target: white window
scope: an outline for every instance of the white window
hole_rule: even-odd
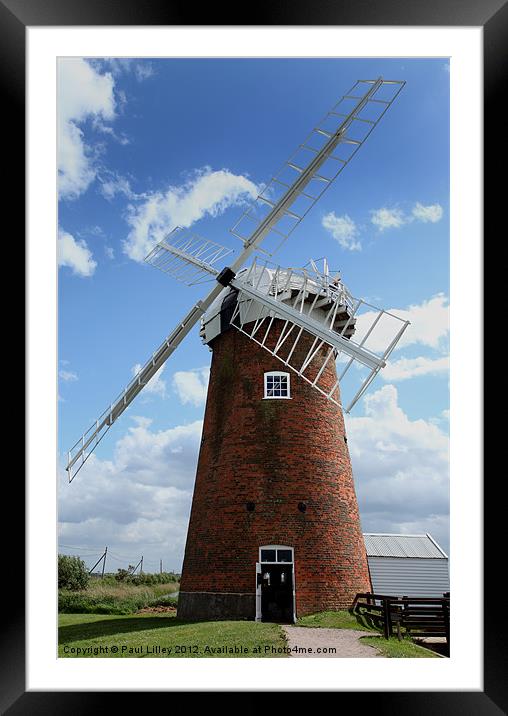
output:
[[[290,377],[289,373],[272,371],[264,374],[264,399],[288,399],[291,397],[290,392]]]
[[[259,548],[259,559],[260,563],[294,563],[294,549],[291,547],[279,545],[264,545]]]

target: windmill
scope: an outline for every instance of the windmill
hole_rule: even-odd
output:
[[[330,270],[326,260],[310,260],[306,267],[280,267],[269,260],[354,156],[401,91],[405,82],[380,79],[358,80],[314,128],[292,156],[286,161],[230,230],[243,246],[235,259],[224,265],[232,250],[177,227],[153,248],[144,261],[189,286],[213,281],[213,288],[187,313],[122,392],[68,452],[67,471],[71,482],[104,436],[199,321],[201,337],[213,352],[205,418],[181,582],[178,614],[183,617],[281,619],[294,620],[295,614],[349,606],[357,592],[369,590],[370,583],[346,441],[342,405],[348,413],[384,366],[409,322],[352,296],[338,272]],[[342,394],[346,381],[355,386],[346,404]],[[256,256],[248,267],[244,265],[255,251]]]

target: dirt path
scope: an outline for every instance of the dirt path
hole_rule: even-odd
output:
[[[286,635],[289,648],[297,647],[298,651],[291,652],[290,657],[317,658],[339,658],[360,657],[371,658],[381,656],[377,649],[359,641],[361,636],[372,636],[372,634],[366,631],[331,628],[320,628],[287,626],[282,626]]]

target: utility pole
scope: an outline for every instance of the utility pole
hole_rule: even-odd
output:
[[[106,545],[105,549],[103,562],[102,567],[102,571],[101,578],[103,578],[105,569],[106,559],[108,547]]]
[[[163,563],[161,558],[160,560],[160,572],[162,575],[163,571]]]
[[[133,575],[134,575],[139,566],[140,570],[139,574],[142,574],[143,556],[141,556],[141,558],[137,564],[133,567],[130,564],[129,567],[128,573],[129,572]]]
[[[102,571],[102,577],[104,574],[104,568],[107,551],[107,547],[106,547],[104,552],[93,566],[89,571],[89,574],[92,574],[96,566],[103,560]]]

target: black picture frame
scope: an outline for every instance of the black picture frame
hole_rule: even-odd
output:
[[[495,167],[506,166],[506,144],[497,142],[505,116],[497,106],[506,93],[508,57],[508,3],[504,0],[462,0],[460,4],[449,0],[379,0],[376,4],[365,0],[317,0],[310,2],[275,0],[256,6],[249,6],[251,23],[230,6],[204,5],[199,8],[199,23],[195,22],[197,6],[169,0],[0,0],[0,73],[8,144],[17,147],[16,162],[9,168],[8,206],[17,209],[17,232],[25,213],[21,187],[24,180],[25,37],[27,27],[60,26],[240,25],[471,26],[482,27],[484,35],[484,137],[485,141],[484,186],[485,235],[495,239],[498,231],[505,231],[500,212],[503,205],[505,181],[499,181]],[[499,594],[505,559],[484,573],[484,690],[480,692],[342,692],[334,696],[335,707],[355,706],[370,709],[375,713],[405,714],[498,714],[508,712],[506,632],[502,607],[491,608],[489,597]],[[20,714],[70,713],[76,715],[116,708],[120,694],[113,692],[26,692],[25,687],[25,617],[22,588],[16,587],[16,603],[4,603],[4,626],[0,647],[1,684],[0,711],[13,716]],[[18,475],[9,477],[9,513],[17,513],[16,558],[9,561],[9,584],[23,585],[24,570],[21,558],[24,542],[24,483]],[[504,504],[499,499],[494,481],[486,481],[484,495],[488,518],[485,522],[484,555],[498,555],[503,545],[499,525],[503,524]],[[231,693],[226,710],[253,713],[262,708],[263,693],[244,694]],[[207,694],[207,708],[225,710],[223,693]],[[147,695],[143,693],[126,693],[131,708],[140,707]],[[298,694],[299,703],[310,708],[307,694]]]

